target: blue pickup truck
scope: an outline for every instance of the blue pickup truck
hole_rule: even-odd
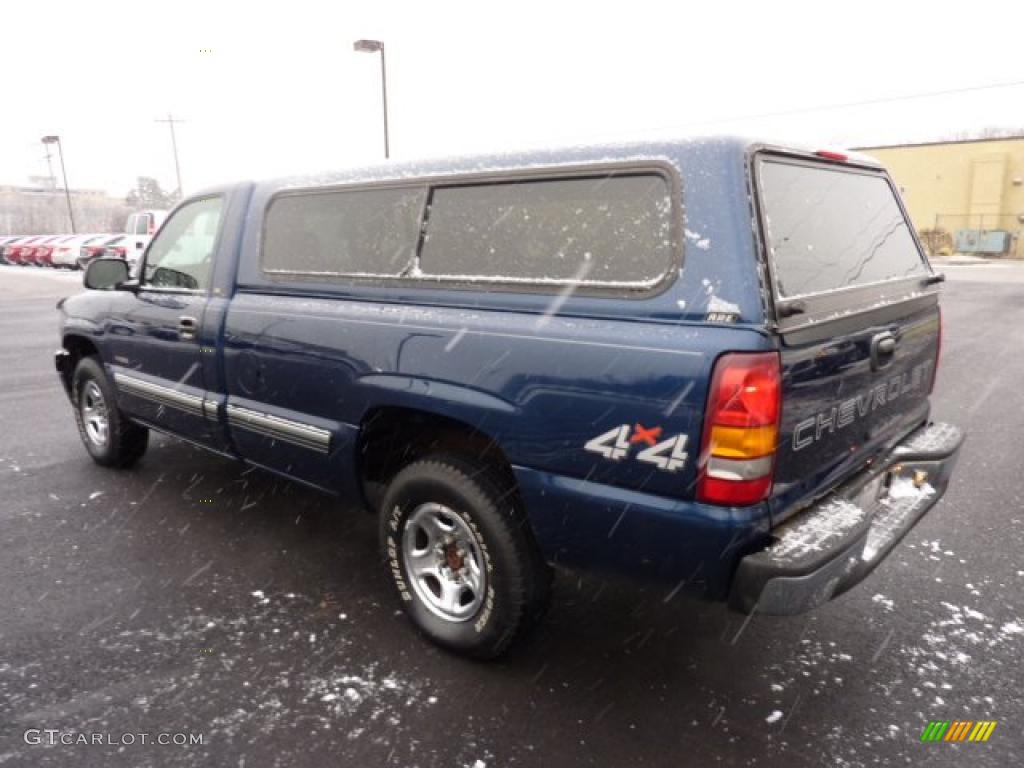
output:
[[[535,624],[547,606],[553,565],[627,572],[750,613],[785,615],[810,610],[860,582],[944,493],[963,437],[960,429],[928,420],[940,348],[939,274],[930,268],[889,175],[868,157],[714,137],[384,165],[327,175],[219,187],[181,202],[156,233],[133,280],[120,260],[101,259],[88,266],[85,292],[62,301],[57,366],[86,449],[100,465],[127,468],[142,458],[152,429],[347,499],[358,499],[380,519],[382,555],[401,604],[419,629],[445,648],[479,658],[495,657]]]

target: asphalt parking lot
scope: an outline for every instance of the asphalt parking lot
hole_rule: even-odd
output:
[[[737,616],[721,606],[686,602],[659,586],[640,586],[559,573],[551,616],[530,643],[499,663],[475,664],[442,653],[418,637],[398,610],[378,559],[373,518],[338,502],[159,436],[134,471],[116,472],[94,466],[79,443],[68,404],[53,369],[57,298],[79,290],[79,277],[29,268],[0,268],[0,766],[514,766],[840,765],[1009,766],[1024,761],[1024,598],[1024,387],[1024,267],[987,265],[946,268],[944,345],[933,415],[968,429],[953,487],[896,552],[861,586],[811,615],[785,619]],[[202,745],[27,745],[27,729],[120,734],[202,734]],[[997,720],[988,743],[920,743],[929,720]]]

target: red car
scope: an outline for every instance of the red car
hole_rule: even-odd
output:
[[[80,250],[80,254],[77,261],[79,267],[83,269],[93,260],[102,256],[119,256],[124,259],[125,250],[123,246],[120,247],[120,255],[115,251],[125,239],[126,235],[110,235],[99,237],[83,245]]]
[[[14,249],[21,243],[29,238],[26,236],[7,237],[0,245],[0,262],[11,264],[13,263],[13,255]]]
[[[24,264],[27,253],[32,251],[37,243],[45,239],[43,236],[33,236],[24,238],[13,245],[8,247],[5,253],[5,256],[9,264]]]
[[[52,266],[52,253],[53,249],[58,243],[71,236],[50,236],[44,238],[38,242],[28,255],[22,258],[22,263],[31,264],[38,266]]]
[[[127,244],[123,243],[124,238],[118,238],[109,242],[105,248],[102,255],[109,258],[111,257],[123,259],[127,259]]]

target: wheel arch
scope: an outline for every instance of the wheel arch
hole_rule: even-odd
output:
[[[355,453],[358,476],[363,495],[369,509],[376,509],[383,486],[405,466],[429,455],[444,454],[455,455],[486,464],[511,488],[517,487],[512,465],[497,436],[461,419],[422,408],[392,405],[377,405],[367,410],[360,423]]]
[[[100,357],[99,348],[91,339],[83,335],[70,333],[63,336],[62,343],[63,349],[68,353],[65,364],[59,369],[60,377],[66,392],[70,397],[74,372],[78,364],[83,358],[91,356]]]

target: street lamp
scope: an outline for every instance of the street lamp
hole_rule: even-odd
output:
[[[76,233],[71,201],[69,188],[67,180],[61,142],[59,136],[53,135],[43,136],[41,140],[44,145],[56,144],[60,161],[65,191],[67,205],[72,234]]]
[[[353,49],[357,52],[375,53],[379,51],[381,58],[381,69],[382,91],[384,138],[385,159],[389,158],[388,106],[387,101],[386,71],[384,42],[376,40],[361,39],[354,42]]]

